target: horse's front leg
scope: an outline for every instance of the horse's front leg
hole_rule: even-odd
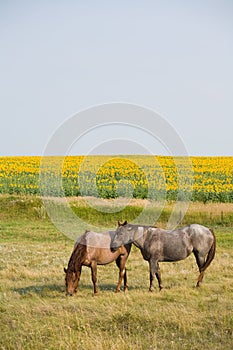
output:
[[[91,263],[91,267],[92,279],[94,290],[94,295],[98,294],[97,279],[97,264],[95,261]]]
[[[124,280],[124,292],[128,291],[127,275],[127,270],[125,267]]]
[[[162,283],[160,271],[158,261],[156,260],[151,259],[149,260],[150,276],[150,284],[149,291],[152,292],[154,288],[154,281],[155,275],[158,281],[159,289],[160,291],[163,288]]]
[[[127,279],[127,275],[125,266],[126,264],[126,260],[124,256],[121,256],[117,258],[116,263],[119,269],[119,277],[117,286],[116,291],[116,292],[120,292],[120,289],[123,277],[124,277],[124,291],[127,291],[128,289]]]
[[[80,279],[82,267],[82,265],[80,265],[77,269],[76,278],[76,282],[74,288],[74,293],[77,293],[78,289],[78,287]]]

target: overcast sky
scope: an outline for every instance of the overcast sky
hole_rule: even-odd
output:
[[[233,155],[233,0],[159,1],[97,1],[79,0],[61,1],[57,0],[37,1],[10,1],[0,1],[0,110],[1,122],[0,155],[41,155],[55,130],[69,117],[80,111],[93,106],[111,102],[125,102],[147,107],[161,114],[176,130],[185,144],[189,155]],[[124,147],[125,153],[134,153],[134,148],[131,142],[129,149]],[[115,147],[113,142],[108,148],[109,154],[114,153]],[[84,152],[80,145],[80,149],[75,148],[75,154]],[[111,136],[106,128],[106,138]],[[140,151],[135,145],[135,154]],[[158,153],[163,153],[158,146]]]

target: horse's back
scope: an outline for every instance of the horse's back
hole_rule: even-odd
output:
[[[210,232],[210,229],[207,227],[203,225],[199,224],[191,224],[188,226],[186,227],[189,227],[191,230],[202,233],[205,232],[207,233]]]
[[[92,231],[85,231],[85,233],[79,237],[75,243],[74,248],[75,249],[78,244],[82,244],[93,248],[108,248],[110,249],[111,244],[111,240],[112,240],[115,233],[115,231],[108,231],[100,233],[99,233]]]
[[[114,231],[107,231],[102,233],[98,233],[93,231],[90,231],[86,233],[86,243],[88,247],[110,249],[111,245],[111,241],[113,237],[114,233]]]

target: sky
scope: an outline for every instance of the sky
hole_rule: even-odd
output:
[[[229,0],[203,0],[191,1],[187,0],[141,1],[80,1],[76,0],[6,1],[0,0],[0,109],[1,123],[0,156],[21,155],[42,155],[51,137],[68,119],[81,111],[104,104],[121,102],[145,107],[161,115],[176,131],[182,140],[189,154],[199,156],[233,156],[233,64],[233,2]],[[119,153],[141,153],[141,146],[125,140],[119,140]],[[80,147],[71,147],[70,152],[74,154],[85,154],[88,141],[88,134]],[[113,128],[103,129],[102,139],[111,137],[118,131]],[[115,140],[107,146],[107,153],[111,154],[116,152]],[[106,148],[101,147],[96,138],[97,153],[106,153]],[[166,151],[158,146],[154,153],[161,154]]]

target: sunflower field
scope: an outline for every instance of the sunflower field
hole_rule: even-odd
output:
[[[209,201],[216,202],[233,202],[233,157],[182,157],[134,155],[130,156],[77,156],[55,157],[0,157],[0,194],[24,194],[48,196],[91,196],[105,198],[127,197],[157,199],[163,198],[167,200],[186,199],[205,202]]]

